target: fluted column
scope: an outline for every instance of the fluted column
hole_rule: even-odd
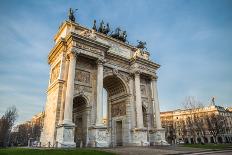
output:
[[[97,65],[98,65],[97,72],[97,114],[96,125],[102,125],[103,111],[103,65],[104,61],[102,60],[98,60]]]
[[[63,86],[62,95],[61,105],[60,109],[60,113],[59,124],[62,124],[63,123],[64,115],[65,101],[66,95],[67,83],[68,73],[69,65],[69,61],[65,56],[63,61],[65,62],[65,63],[63,71],[64,72],[62,80],[66,81]]]
[[[137,124],[137,128],[143,128],[143,117],[142,108],[141,95],[140,80],[140,74],[141,73],[137,72],[135,74],[135,83],[136,99],[136,112]]]
[[[74,52],[70,52],[69,55],[68,54],[70,60],[68,74],[67,84],[66,95],[65,102],[64,119],[64,124],[67,124],[72,123],[72,118],[73,102],[74,85],[75,74],[76,58],[76,54]]]
[[[158,97],[157,84],[157,77],[153,77],[151,82],[152,84],[152,91],[153,95],[152,93],[153,99],[153,103],[155,115],[155,120],[157,130],[158,129],[162,129],[160,117],[160,110]]]

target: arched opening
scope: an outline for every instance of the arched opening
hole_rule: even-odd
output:
[[[204,137],[204,143],[208,143],[208,138],[206,137]]]
[[[214,143],[214,138],[212,137],[210,137],[210,143]]]
[[[81,96],[78,96],[73,99],[73,121],[75,124],[74,142],[75,142],[77,147],[86,146],[87,140],[87,112],[86,114],[87,106],[87,102],[85,98]]]
[[[103,83],[104,88],[103,92],[103,119],[105,119],[106,124],[108,127],[111,135],[111,139],[112,145],[122,146],[123,144],[123,133],[124,125],[123,121],[126,116],[126,98],[127,100],[126,93],[127,95],[126,87],[124,83],[120,78],[115,75],[111,75],[104,78]],[[105,115],[106,118],[104,118]]]
[[[221,136],[219,136],[218,139],[218,143],[223,143],[223,140]]]
[[[197,143],[199,144],[202,143],[201,138],[199,136],[197,139]]]
[[[190,140],[192,145],[193,143],[194,145],[194,139],[192,138]]]
[[[143,106],[142,105],[143,118],[143,123],[144,127],[147,127],[147,122],[148,124],[147,119],[147,111],[145,107]]]

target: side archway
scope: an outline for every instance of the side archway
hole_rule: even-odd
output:
[[[88,134],[87,136],[88,130],[88,126],[87,122],[88,116],[87,114],[88,106],[87,98],[82,95],[78,95],[80,96],[75,96],[73,99],[73,121],[75,124],[74,140],[76,144],[77,147],[84,146],[88,143]]]

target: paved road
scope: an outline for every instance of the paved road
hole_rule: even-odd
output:
[[[210,151],[206,152],[192,153],[188,154],[189,155],[232,155],[232,150],[225,150],[221,151]],[[183,155],[185,155],[184,153]],[[187,152],[186,154],[187,155]]]
[[[177,147],[176,148],[168,147],[129,147],[118,147],[116,148],[107,148],[103,149],[104,151],[111,152],[115,153],[119,155],[205,155],[206,154],[211,155],[232,155],[232,150],[216,151],[209,150],[196,148]]]

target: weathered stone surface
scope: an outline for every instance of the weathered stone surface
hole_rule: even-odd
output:
[[[77,24],[66,21],[60,28],[55,37],[56,44],[49,54],[48,61],[51,66],[50,76],[50,80],[48,88],[45,116],[45,120],[41,138],[42,146],[49,142],[53,145],[57,142],[59,147],[89,146],[93,147],[124,146],[136,145],[137,146],[147,146],[150,142],[159,144],[164,139],[164,135],[160,127],[159,116],[159,107],[156,82],[157,80],[156,71],[159,67],[159,65],[149,60],[149,53],[105,35],[81,26]],[[103,86],[108,92],[107,104],[103,106],[102,95]],[[103,119],[102,107],[107,105],[107,116]],[[148,130],[158,127],[152,134],[148,134]],[[102,120],[106,120],[105,125]]]

